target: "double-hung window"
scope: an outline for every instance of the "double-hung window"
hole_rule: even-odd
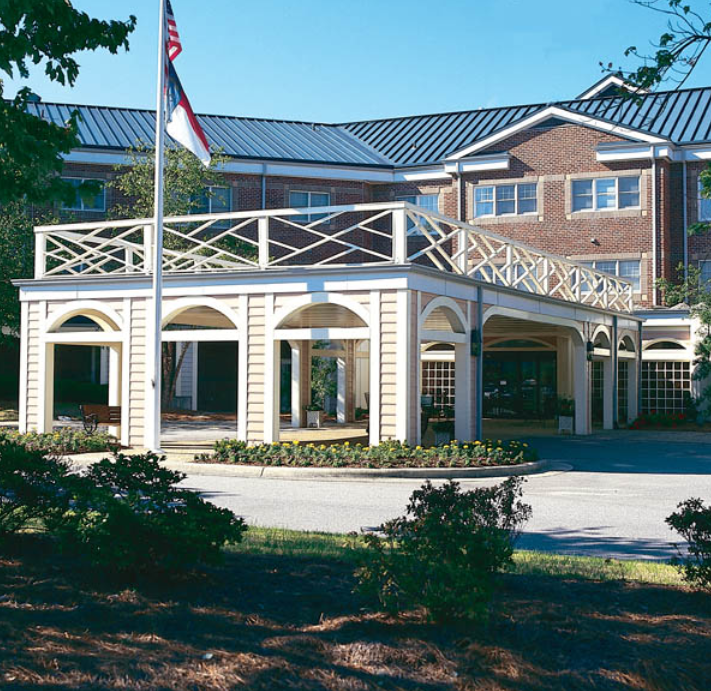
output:
[[[601,260],[581,262],[580,263],[601,272],[612,274],[625,279],[631,282],[633,287],[633,292],[641,292],[640,271],[640,260],[613,260]],[[583,290],[589,290],[590,286],[585,284]],[[597,289],[600,290],[600,285]]]
[[[518,184],[486,185],[474,187],[474,218],[533,214],[537,213],[537,183],[518,183]]]
[[[640,208],[640,176],[626,176],[622,177],[599,178],[576,180],[572,181],[572,212],[587,211],[598,211]]]
[[[74,199],[70,204],[62,203],[62,209],[72,211],[89,211],[102,212],[106,210],[106,198],[104,181],[92,178],[62,178],[63,181],[71,184],[75,189],[75,194]],[[97,194],[87,194],[80,189],[83,183],[98,183],[100,190]]]
[[[319,207],[326,206],[330,206],[330,193],[303,191],[290,191],[289,196],[289,204],[291,208]],[[291,216],[291,220],[298,223],[307,223],[321,219],[328,215],[324,213],[316,213],[314,214],[303,214]]]
[[[232,188],[228,186],[208,186],[203,191],[195,200],[195,204],[190,211],[191,214],[201,214],[224,213],[228,212],[232,210]],[[230,221],[226,220],[213,223],[212,227],[216,229],[226,228],[230,226]]]
[[[702,222],[711,221],[711,199],[705,198],[702,196],[703,186],[700,178],[698,181],[698,197],[697,195],[698,203],[698,221]]]
[[[700,272],[699,277],[701,284],[711,284],[711,260],[703,260],[699,262],[699,270]]]
[[[198,214],[219,213],[223,213],[231,211],[231,194],[232,190],[231,187],[217,186],[208,186],[196,200],[196,205],[192,208],[191,213]]]
[[[428,211],[439,213],[439,194],[436,193],[432,194],[406,195],[397,197],[395,201],[405,201]],[[408,218],[407,229],[412,235],[421,235],[422,233],[415,225],[413,221]]]

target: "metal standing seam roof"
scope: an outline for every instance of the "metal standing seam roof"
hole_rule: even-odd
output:
[[[239,158],[363,166],[393,167],[437,164],[449,155],[506,128],[547,107],[554,106],[661,137],[677,144],[691,144],[711,141],[711,87],[645,94],[634,98],[614,96],[426,115],[332,124],[207,115],[198,116],[211,143],[224,149],[226,155]],[[125,149],[140,140],[152,144],[154,135],[154,115],[153,111],[93,106],[55,104],[39,102],[28,105],[31,113],[62,125],[75,108],[80,112],[79,136],[84,147]]]

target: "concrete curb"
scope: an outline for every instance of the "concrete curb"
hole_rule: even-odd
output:
[[[334,479],[368,480],[375,479],[469,479],[507,477],[518,475],[526,475],[543,472],[551,468],[551,463],[545,460],[510,466],[500,466],[477,468],[386,468],[380,469],[360,468],[304,467],[278,466],[258,466],[187,462],[173,462],[168,460],[165,464],[169,468],[194,476],[211,476],[280,479],[315,479],[319,480]]]

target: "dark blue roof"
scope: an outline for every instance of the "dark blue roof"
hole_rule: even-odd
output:
[[[711,87],[646,94],[633,98],[614,96],[436,114],[337,124],[331,124],[206,115],[198,116],[211,143],[224,149],[225,154],[236,158],[388,167],[432,164],[549,106],[555,106],[661,137],[677,144],[711,142]],[[78,110],[81,116],[79,135],[83,146],[123,150],[140,140],[149,144],[153,143],[154,115],[153,111],[106,107],[56,104],[39,102],[30,104],[30,112],[59,124],[66,122],[72,110]]]

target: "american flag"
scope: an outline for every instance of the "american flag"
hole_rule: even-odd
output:
[[[182,51],[182,47],[178,31],[170,0],[166,0],[166,17],[168,34],[167,51],[170,61],[174,61],[181,52]]]

